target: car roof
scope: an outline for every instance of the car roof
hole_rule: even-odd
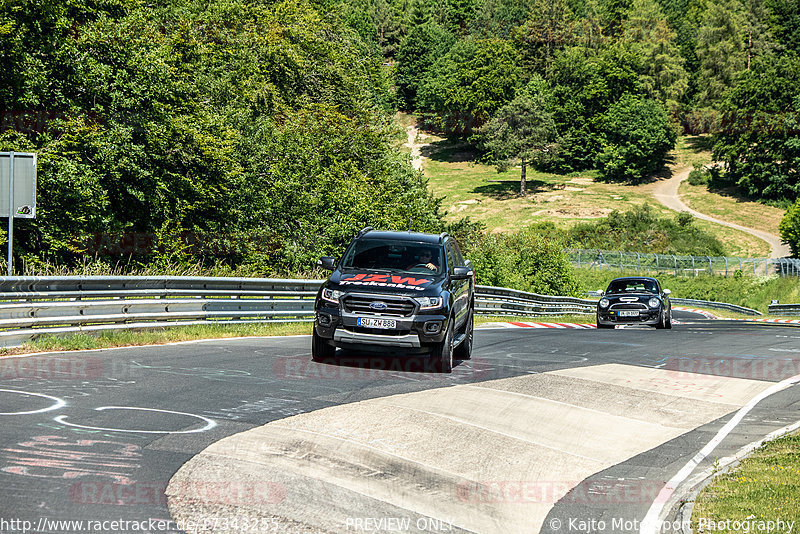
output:
[[[621,278],[616,278],[611,281],[613,284],[613,282],[622,281],[629,281],[633,282],[642,281],[650,281],[657,282],[657,279],[650,277],[619,277]]]
[[[359,239],[364,239],[410,241],[431,244],[438,244],[444,240],[447,234],[434,234],[406,231],[379,231],[371,230],[361,235]]]

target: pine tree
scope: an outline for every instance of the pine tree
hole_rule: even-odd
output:
[[[725,92],[734,85],[737,75],[747,67],[747,59],[745,46],[746,24],[744,6],[737,0],[720,0],[709,5],[698,32],[698,42],[696,52],[699,62],[698,90],[697,101],[702,106],[714,107],[719,104]]]
[[[684,66],[685,62],[676,43],[676,33],[669,25],[663,12],[656,0],[634,0],[628,15],[621,39],[641,61],[640,80],[648,95],[660,101],[670,109],[675,110],[678,102],[688,88],[688,74]]]

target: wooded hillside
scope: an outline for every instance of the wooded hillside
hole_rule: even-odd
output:
[[[800,153],[796,110],[800,103],[800,2],[777,0],[292,0],[278,2],[231,0],[169,0],[147,3],[137,0],[1,0],[0,5],[0,149],[39,153],[38,217],[33,221],[18,221],[15,248],[27,262],[75,263],[85,255],[140,263],[202,261],[267,273],[298,272],[310,269],[319,255],[336,252],[363,225],[390,228],[441,230],[437,201],[427,192],[425,180],[396,148],[398,132],[390,120],[397,108],[422,113],[429,127],[465,136],[495,162],[523,156],[536,167],[566,172],[597,167],[606,179],[639,182],[662,165],[679,132],[714,132],[714,156],[724,165],[714,180],[739,185],[752,196],[789,204],[798,198],[797,164]],[[500,135],[512,117],[533,123],[527,140]]]

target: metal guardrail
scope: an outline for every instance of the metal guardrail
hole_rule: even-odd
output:
[[[186,277],[77,276],[73,277],[0,277],[0,346],[16,346],[44,334],[59,334],[119,329],[136,329],[182,325],[265,322],[312,321],[314,314],[314,299],[322,281],[281,279]],[[541,295],[504,288],[476,286],[476,313],[481,315],[518,316],[581,314],[591,315],[595,313],[596,300],[569,297]],[[671,299],[676,303],[756,314],[760,312],[729,304],[685,299]],[[795,305],[799,314],[800,305]]]
[[[669,272],[675,275],[694,276],[702,274],[711,274],[728,276],[737,273],[757,275],[800,276],[800,259],[792,258],[753,258],[694,256],[683,256],[668,254],[654,254],[618,251],[575,249],[566,249],[565,252],[571,263],[579,267],[605,269],[632,270],[638,272]]]
[[[768,308],[769,314],[774,315],[782,315],[787,316],[800,315],[800,304],[770,304]]]
[[[0,279],[0,346],[16,346],[43,334],[58,334],[117,329],[137,329],[164,326],[227,323],[307,321],[313,320],[315,294],[323,281],[243,278],[88,276],[84,277],[6,277]]]
[[[504,288],[485,286],[476,286],[475,297],[475,312],[480,315],[515,316],[548,315],[582,314],[593,315],[596,310],[596,300],[559,296],[547,296]]]
[[[678,305],[725,310],[747,315],[763,315],[762,313],[756,310],[736,305],[725,303],[692,299],[670,298],[671,302]]]

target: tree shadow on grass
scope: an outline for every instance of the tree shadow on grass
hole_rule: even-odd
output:
[[[498,180],[496,181],[491,181],[485,185],[478,186],[471,191],[478,194],[497,200],[507,200],[515,198],[519,198],[520,180]],[[538,192],[542,192],[548,184],[542,181],[530,179],[526,181],[526,189],[527,195],[532,195]]]
[[[421,155],[435,161],[452,163],[469,162],[475,161],[478,153],[473,146],[461,140],[457,140],[445,139],[446,140],[437,141],[421,147]]]
[[[698,135],[694,136],[687,136],[685,139],[688,148],[695,152],[711,151],[713,147],[714,141],[712,136],[708,135]]]

